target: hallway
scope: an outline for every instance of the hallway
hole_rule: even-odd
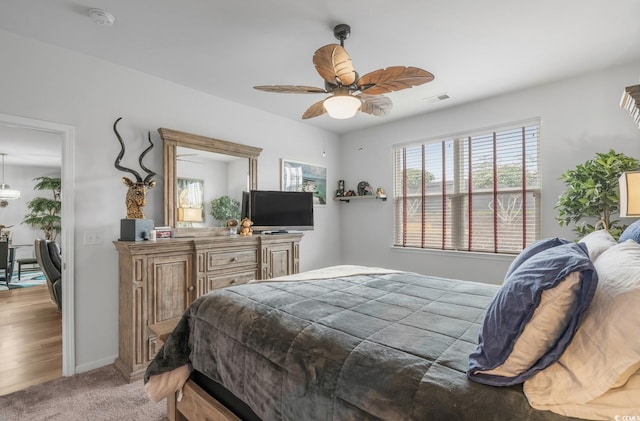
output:
[[[0,395],[6,394],[61,377],[62,373],[62,315],[57,312],[56,305],[52,302],[46,285],[15,289],[0,292],[0,353],[2,360],[0,367]]]

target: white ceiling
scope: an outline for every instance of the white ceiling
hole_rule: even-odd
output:
[[[255,0],[233,1],[196,0],[1,0],[0,5],[0,29],[60,46],[132,68],[243,104],[299,121],[307,107],[323,98],[322,94],[303,95],[270,93],[254,90],[253,85],[290,84],[324,87],[312,63],[312,54],[322,45],[338,42],[333,36],[333,27],[339,23],[348,23],[353,31],[345,43],[355,68],[361,75],[380,68],[399,65],[420,67],[435,74],[434,82],[387,95],[395,105],[390,117],[376,117],[360,113],[351,120],[333,120],[325,115],[304,122],[337,133],[342,133],[565,78],[640,60],[640,0],[547,0],[529,1],[507,0],[314,0]],[[102,8],[115,15],[116,21],[112,27],[97,26],[88,18],[88,10],[94,7]],[[452,99],[435,103],[428,99],[446,92]]]
[[[59,134],[13,126],[0,122],[0,153],[6,154],[5,159],[6,166],[10,166],[61,167],[62,136]]]

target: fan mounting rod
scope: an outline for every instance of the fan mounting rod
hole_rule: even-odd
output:
[[[350,37],[350,26],[346,24],[339,24],[334,27],[334,34],[335,38],[339,40],[342,47],[344,47],[344,40]]]

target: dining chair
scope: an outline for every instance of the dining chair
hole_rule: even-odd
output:
[[[13,272],[13,264],[15,252],[14,248],[9,247],[9,241],[0,241],[0,282],[4,281],[8,288]]]

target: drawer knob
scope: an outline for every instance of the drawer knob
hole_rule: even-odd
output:
[[[237,256],[232,258],[231,257],[231,262],[234,262],[238,260]]]
[[[237,281],[237,279],[233,279],[229,282],[232,284],[236,283]]]
[[[194,286],[190,286],[186,289],[190,292],[194,290]]]

